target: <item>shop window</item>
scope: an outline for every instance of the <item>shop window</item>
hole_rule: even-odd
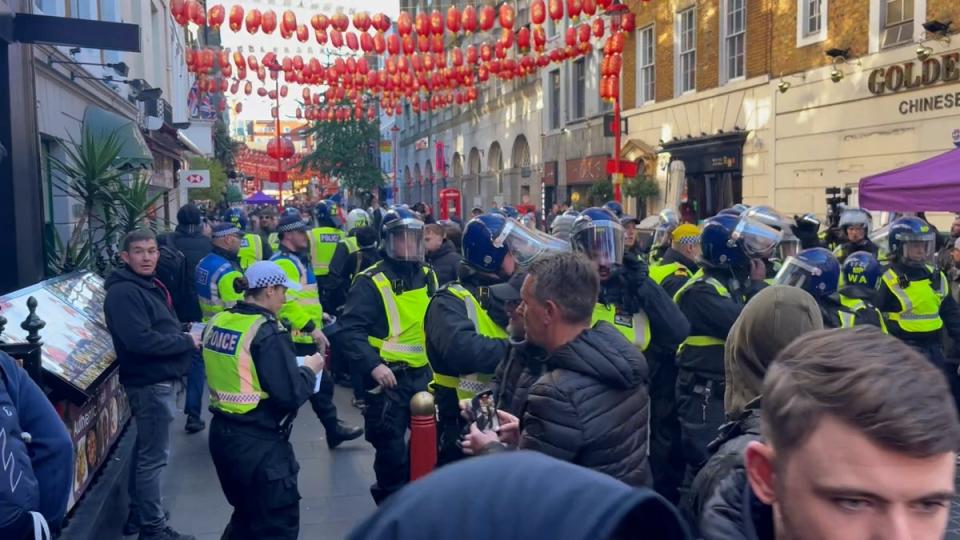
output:
[[[636,105],[639,106],[655,101],[655,69],[654,26],[652,25],[638,30],[636,59],[638,59],[637,79],[637,101]]]
[[[679,96],[685,93],[694,91],[696,84],[696,8],[690,8],[677,14],[676,21],[676,30],[675,63],[676,67],[675,82],[675,94]]]
[[[881,47],[885,48],[892,47],[908,43],[913,40],[914,0],[884,0],[881,13],[882,36]]]
[[[560,129],[560,107],[561,93],[560,72],[558,69],[550,71],[549,78],[549,87],[550,95],[549,99],[550,113],[550,129]]]
[[[797,0],[797,46],[801,47],[820,42],[825,41],[827,37],[827,28],[828,0]]]
[[[721,47],[721,84],[726,82],[744,77],[745,63],[746,0],[722,0],[721,34],[722,38]]]
[[[572,81],[571,90],[571,106],[569,112],[570,116],[570,120],[580,119],[585,117],[586,89],[586,64],[585,59],[581,57],[573,62],[571,76]]]
[[[34,0],[34,5],[37,11],[45,15],[54,16],[66,16],[66,6],[69,0]]]

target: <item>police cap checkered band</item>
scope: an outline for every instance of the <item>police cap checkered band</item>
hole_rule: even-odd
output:
[[[672,240],[682,245],[692,245],[700,243],[701,230],[696,226],[691,224],[680,224],[672,233]]]
[[[289,289],[298,290],[302,288],[299,284],[290,280],[279,265],[275,262],[271,261],[259,261],[252,264],[245,273],[245,277],[248,283],[250,289],[255,289],[278,285],[282,285]]]
[[[238,236],[244,233],[237,226],[232,223],[219,223],[212,227],[212,238],[222,238],[230,236]]]
[[[285,215],[280,220],[276,231],[280,233],[295,231],[307,231],[307,225],[299,216]]]

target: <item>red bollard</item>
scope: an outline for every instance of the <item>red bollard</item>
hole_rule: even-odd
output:
[[[409,449],[410,453],[410,480],[414,481],[430,473],[436,467],[437,459],[437,437],[435,408],[433,395],[425,391],[414,395],[410,402],[411,412]]]

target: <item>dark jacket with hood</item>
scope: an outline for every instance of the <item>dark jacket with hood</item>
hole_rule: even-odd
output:
[[[195,348],[191,337],[183,331],[181,324],[174,312],[169,294],[156,278],[141,277],[125,266],[117,269],[107,277],[105,282],[106,294],[104,310],[107,327],[111,335],[119,364],[120,383],[127,385],[146,385],[181,378],[186,374]]]
[[[200,307],[194,277],[197,266],[204,257],[211,252],[212,248],[211,240],[202,234],[202,228],[201,224],[187,225],[182,223],[177,225],[175,232],[158,237],[158,244],[167,246],[178,251],[182,254],[185,265],[183,283],[165,283],[173,296],[175,310],[181,322],[198,322],[202,320],[202,311]]]
[[[700,521],[700,538],[707,540],[775,540],[774,525],[772,508],[759,500],[753,492],[749,484],[744,470],[738,468],[721,481],[715,492],[706,503]]]
[[[518,417],[522,417],[531,387],[541,376],[545,367],[544,360],[547,352],[527,341],[517,341],[511,338],[509,351],[506,360],[499,364],[493,377],[493,391],[497,408]]]
[[[546,359],[546,371],[531,387],[521,426],[520,448],[535,450],[609,475],[633,486],[646,486],[652,483],[647,456],[649,401],[648,392],[648,367],[642,354],[612,324],[601,322],[591,329],[585,330],[574,340],[549,354]]]
[[[438,280],[441,286],[454,281],[458,280],[458,271],[461,262],[461,258],[454,245],[450,240],[444,240],[440,247],[435,251],[426,255],[427,262],[434,270],[437,274]]]
[[[651,346],[664,351],[673,351],[687,336],[691,325],[669,295],[649,277],[647,264],[642,261],[625,257],[623,266],[617,274],[612,276],[601,284],[598,301],[603,304],[616,306],[631,314],[643,311],[650,321]]]
[[[349,540],[437,540],[455,538],[459,540],[525,539],[605,540],[612,538],[672,540],[688,539],[689,535],[674,508],[651,490],[633,488],[601,474],[533,452],[508,452],[470,459],[439,469],[423,479],[408,485],[350,533]],[[429,516],[429,519],[410,519],[414,515]]]

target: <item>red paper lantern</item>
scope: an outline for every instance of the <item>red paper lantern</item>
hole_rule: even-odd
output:
[[[497,45],[498,47],[502,47],[504,49],[508,49],[513,46],[514,36],[513,31],[504,27],[501,31],[501,35]]]
[[[251,71],[257,71],[259,67],[259,63],[257,57],[253,55],[250,55],[247,60],[247,65]]]
[[[596,0],[582,0],[582,10],[585,16],[592,17],[596,13],[597,7]]]
[[[624,46],[625,38],[624,32],[617,32],[612,35],[610,40],[611,44],[611,52],[614,53],[622,54],[624,50]]]
[[[309,31],[306,25],[300,24],[296,30],[297,39],[302,43],[306,43],[309,39]]]
[[[316,30],[321,30],[326,31],[330,24],[330,20],[324,13],[319,15],[315,16],[315,22],[312,18],[311,22]]]
[[[478,58],[478,48],[474,45],[469,45],[466,51],[466,60],[467,64],[472,66],[477,64]]]
[[[339,48],[344,45],[343,34],[339,30],[333,29],[329,31],[330,42],[333,47]]]
[[[359,12],[354,14],[352,22],[354,27],[361,32],[365,33],[370,28],[371,24],[371,20],[369,15],[365,12]]]
[[[577,32],[576,27],[571,26],[566,29],[565,36],[565,44],[569,47],[574,47],[577,42]]]
[[[406,36],[411,34],[413,29],[412,24],[412,19],[409,13],[404,11],[399,14],[397,22],[397,30],[400,36]]]
[[[603,36],[605,31],[603,18],[597,18],[592,21],[592,33],[594,37],[599,38]]]
[[[520,51],[524,52],[530,48],[531,36],[529,28],[523,27],[518,31],[517,36],[517,46],[520,50]]]
[[[452,62],[453,66],[458,67],[462,66],[464,61],[464,55],[462,50],[458,48],[454,48],[451,53],[452,57]]]
[[[327,44],[328,38],[328,33],[324,30],[315,30],[315,38],[318,44],[323,45]]]
[[[224,21],[226,13],[225,8],[219,4],[211,7],[208,12],[207,19],[209,26],[214,29],[219,29]]]
[[[577,28],[579,40],[580,43],[588,43],[590,39],[591,35],[591,29],[589,24],[585,23],[581,23]]]
[[[466,5],[462,11],[461,25],[464,31],[469,34],[475,32],[478,24],[477,17],[477,12],[475,7],[471,5]]]
[[[416,15],[415,20],[415,30],[418,35],[424,35],[430,33],[430,19],[427,13],[421,12]]]
[[[286,137],[274,137],[267,142],[267,153],[272,159],[281,160],[292,158],[295,152],[294,146],[290,138]],[[274,108],[272,112],[272,116],[276,117],[276,109]]]
[[[277,98],[277,91],[275,90],[269,90],[267,93],[267,97],[271,100],[276,100]]]
[[[359,49],[359,45],[357,35],[353,32],[346,32],[345,34],[347,47],[352,51],[356,51]]]
[[[544,50],[546,42],[546,36],[545,31],[542,26],[538,26],[534,28],[532,37],[533,41],[534,48],[537,52],[541,52]]]
[[[230,8],[229,17],[229,25],[230,29],[234,32],[239,32],[241,29],[244,16],[244,11],[242,6],[235,5]]]
[[[434,35],[442,35],[444,31],[444,22],[442,14],[439,10],[433,10],[430,16],[430,32]]]
[[[454,5],[447,9],[446,20],[446,25],[449,32],[454,33],[459,32],[461,25],[461,14],[458,8]]]
[[[363,52],[368,54],[374,52],[374,39],[367,33],[360,33],[360,47],[363,51]]]
[[[235,113],[237,114],[239,114],[243,111],[242,102],[237,102],[234,107]]]
[[[268,93],[266,89],[264,87],[260,87],[257,91],[258,96],[262,97],[266,97]]]
[[[606,10],[612,5],[613,1],[614,0],[597,0],[600,8],[601,9],[605,11]]]
[[[480,47],[480,59],[484,62],[489,62],[493,57],[493,49],[490,44],[486,43],[482,43]]]
[[[389,54],[394,56],[400,53],[401,44],[399,36],[396,34],[392,34],[386,38],[386,42],[387,50]]]
[[[564,14],[564,9],[562,0],[549,0],[548,7],[548,11],[551,19],[555,22],[559,21],[563,18]]]
[[[431,45],[430,39],[428,35],[417,35],[416,45],[417,51],[422,52],[429,52]]]
[[[335,28],[341,32],[347,31],[350,23],[348,17],[342,13],[338,13],[331,17],[331,25]]]
[[[530,7],[530,16],[532,24],[537,25],[541,25],[545,22],[546,16],[546,8],[544,0],[533,0]]]
[[[581,13],[582,9],[582,5],[581,0],[567,0],[567,14],[572,20],[576,21]]]
[[[407,35],[402,37],[402,48],[403,54],[408,56],[414,53],[416,43],[411,35]]]
[[[490,30],[493,27],[496,16],[496,12],[493,6],[489,5],[485,5],[480,8],[479,15],[479,24],[480,30],[485,32]]]
[[[382,33],[377,33],[373,38],[373,49],[378,55],[382,55],[386,50],[386,42]]]
[[[624,32],[633,32],[636,27],[636,21],[635,14],[631,12],[628,12],[622,15],[621,27]]]
[[[259,10],[254,8],[248,11],[245,20],[245,25],[247,32],[251,34],[255,34],[258,30],[261,24],[262,16]]]
[[[388,31],[391,25],[389,17],[388,17],[382,13],[377,13],[372,16],[372,25],[376,30],[380,32],[384,32]]]
[[[186,16],[187,20],[194,22],[198,20],[203,9],[200,3],[196,0],[187,0],[182,11]]]
[[[282,15],[281,22],[281,28],[291,33],[295,32],[297,29],[297,21],[296,16],[293,12],[289,10],[285,10]]]
[[[262,18],[261,27],[262,31],[267,34],[272,34],[277,27],[277,18],[276,13],[272,10],[266,10],[263,14]]]
[[[512,30],[515,22],[515,12],[513,7],[510,3],[506,2],[501,5],[499,11],[499,20],[501,28]]]
[[[444,43],[444,39],[442,34],[437,34],[432,37],[431,44],[431,51],[436,54],[440,54],[444,53],[445,49]]]

